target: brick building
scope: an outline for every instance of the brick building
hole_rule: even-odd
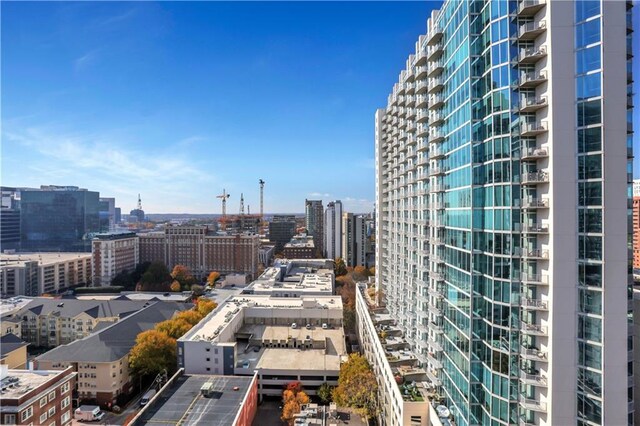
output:
[[[133,271],[139,262],[139,244],[137,235],[134,233],[109,233],[96,235],[92,241],[93,284],[96,286],[106,286],[110,285],[112,279],[119,273],[125,271]]]
[[[234,273],[246,273],[252,280],[257,271],[259,260],[258,252],[260,245],[259,237],[255,235],[215,235],[205,226],[168,226],[162,233],[139,234],[140,256],[140,262],[153,261],[163,262],[170,269],[179,264],[186,266],[198,278],[202,278],[212,271],[217,271],[223,274]]]
[[[9,370],[6,365],[0,365],[0,380],[2,384],[2,398],[0,398],[0,424],[7,425],[56,425],[65,426],[70,425],[73,413],[72,404],[72,393],[75,388],[76,374],[70,367],[60,371],[40,370]]]

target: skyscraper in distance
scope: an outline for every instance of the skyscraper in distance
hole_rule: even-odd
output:
[[[328,203],[325,211],[324,224],[324,240],[325,256],[328,258],[334,259],[342,257],[342,204],[340,200],[336,200]]]
[[[447,0],[428,20],[426,34],[420,37],[388,99],[387,107],[376,112],[376,279],[386,304],[444,397],[458,425],[591,425],[628,424],[633,393],[628,376],[628,324],[629,251],[627,246],[631,187],[631,1],[461,1]]]
[[[322,200],[305,200],[305,218],[307,233],[313,237],[315,246],[317,252],[317,256],[320,257],[324,255],[324,210]]]

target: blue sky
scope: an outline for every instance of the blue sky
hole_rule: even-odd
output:
[[[424,33],[429,10],[438,3],[418,2],[382,3],[348,2],[247,3],[199,2],[189,3],[107,2],[2,2],[2,184],[7,186],[76,185],[99,191],[104,196],[114,196],[124,212],[134,207],[139,192],[146,212],[220,213],[221,207],[215,196],[225,188],[232,194],[227,211],[238,211],[240,191],[253,212],[259,211],[258,178],[266,179],[265,212],[303,212],[305,198],[342,199],[347,209],[356,212],[371,211],[374,200],[374,109],[386,105],[386,97],[420,33]]]

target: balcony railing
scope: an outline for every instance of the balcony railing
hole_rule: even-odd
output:
[[[546,402],[543,402],[537,399],[529,398],[522,397],[519,402],[520,402],[520,406],[527,410],[535,411],[539,411],[543,412],[546,411]]]
[[[520,300],[520,305],[524,308],[536,310],[548,310],[548,301],[539,299],[533,299],[526,297],[528,296],[523,295]]]
[[[546,148],[530,147],[526,148],[523,148],[521,154],[521,161],[535,161],[539,159],[548,157],[548,152]]]
[[[521,348],[521,356],[526,359],[531,360],[543,362],[547,362],[547,352],[541,350],[537,348]]]
[[[548,173],[543,171],[538,171],[536,172],[523,173],[521,179],[521,184],[529,184],[548,183],[549,179]]]
[[[521,371],[520,377],[521,381],[528,385],[537,386],[547,386],[547,377],[539,373],[535,374],[531,374],[524,371]]]
[[[441,90],[444,84],[444,81],[442,77],[430,77],[429,80],[428,85],[428,89],[429,93],[435,92],[436,91]]]
[[[549,206],[549,199],[545,198],[526,198],[522,200],[521,204],[523,208],[530,209],[548,208]]]
[[[530,47],[521,49],[518,54],[518,64],[531,64],[535,63],[539,60],[547,55],[547,51],[546,46],[541,46],[537,47]]]
[[[533,40],[541,34],[546,31],[546,22],[543,20],[538,22],[527,22],[520,25],[518,29],[518,40],[522,41],[529,40]]]
[[[547,125],[546,121],[541,121],[539,122],[527,122],[521,123],[520,130],[520,136],[524,137],[531,136],[535,136],[539,134],[547,132]]]
[[[528,113],[536,111],[547,106],[548,105],[547,98],[543,96],[538,97],[534,95],[525,95],[520,97],[520,101],[517,107],[518,112],[523,113]]]
[[[518,4],[517,11],[518,17],[526,17],[533,16],[546,4],[546,0],[521,0]]]
[[[547,80],[547,75],[545,71],[530,71],[528,72],[521,72],[516,84],[520,88],[533,88],[541,84]]]
[[[438,93],[433,93],[435,94],[430,94],[428,97],[429,109],[432,109],[440,107],[443,103],[444,99],[442,95]]]
[[[520,276],[520,281],[526,284],[548,284],[548,275],[544,275],[539,273],[535,274],[526,273],[522,272]]]

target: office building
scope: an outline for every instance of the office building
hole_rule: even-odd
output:
[[[8,369],[6,365],[0,365],[0,381],[2,385],[2,397],[0,401],[0,424],[9,425],[51,425],[70,426],[72,422],[72,392],[75,387],[76,375],[70,368],[61,371],[47,370],[30,370]]]
[[[280,396],[286,384],[292,381],[300,381],[307,394],[314,396],[321,385],[326,382],[333,386],[337,385],[341,362],[346,355],[345,338],[342,325],[342,302],[339,296],[276,297],[268,295],[242,295],[229,298],[178,340],[178,368],[184,368],[185,374],[258,375],[258,391],[260,395]]]
[[[114,231],[116,222],[115,211],[115,198],[107,197],[99,197],[99,209],[100,227],[100,231],[103,232]]]
[[[307,233],[312,236],[315,244],[317,253],[314,254],[314,257],[322,257],[324,252],[324,210],[322,200],[305,200],[305,225]]]
[[[285,244],[289,242],[296,233],[296,219],[294,215],[274,215],[269,223],[269,240],[275,244],[275,249],[276,253],[281,253]]]
[[[288,243],[286,243],[283,249],[283,257],[290,259],[312,259],[316,257],[315,255],[317,251],[315,246],[313,237],[306,234],[299,234],[294,236]]]
[[[275,253],[275,245],[266,245],[261,242],[259,250],[259,263],[265,267],[270,266]]]
[[[113,278],[120,273],[124,271],[132,272],[139,263],[139,237],[134,233],[107,233],[105,234],[96,234],[92,241],[92,267],[93,265],[92,281],[94,286],[109,286]]]
[[[120,224],[122,221],[122,216],[121,209],[120,207],[116,207],[115,210],[115,222],[116,224]]]
[[[0,292],[6,297],[23,295],[30,296],[37,296],[45,294],[56,294],[73,287],[85,285],[91,282],[92,273],[91,262],[91,253],[46,253],[30,253],[0,254]]]
[[[140,333],[152,329],[157,323],[170,319],[178,312],[186,309],[186,304],[171,302],[155,302],[129,315],[125,318],[113,324],[104,327],[82,339],[58,346],[35,358],[35,364],[37,368],[51,370],[70,370],[78,373],[77,384],[78,400],[95,400],[102,405],[115,405],[119,395],[130,393],[132,385],[128,359],[129,353],[136,342],[136,338]]]
[[[446,0],[440,9],[433,12],[388,99],[388,106],[376,112],[376,258],[377,282],[386,306],[424,366],[437,371],[441,391],[457,425],[493,424],[578,425],[624,425],[632,418],[633,394],[628,343],[629,243],[631,195],[631,1],[460,1]],[[429,329],[432,321],[442,325],[442,334]]]
[[[20,190],[21,249],[27,251],[52,251],[87,252],[91,250],[90,235],[100,231],[99,207],[99,193],[71,186],[41,186],[40,190],[26,189]]]
[[[0,187],[1,200],[0,205],[0,252],[7,250],[17,250],[20,246],[20,212],[19,189],[7,187]]]
[[[343,214],[341,201],[338,200],[333,202],[329,202],[325,211],[324,224],[324,241],[325,257],[335,259],[342,257],[342,214]]]
[[[239,234],[231,235],[216,235],[205,226],[172,226],[165,227],[164,232],[155,232],[139,234],[139,244],[140,262],[162,262],[171,270],[174,266],[179,264],[187,267],[196,278],[204,278],[212,271],[216,271],[222,274],[239,273],[245,273],[252,279],[256,276],[258,265],[259,236]]]
[[[344,212],[342,219],[342,256],[346,265],[351,267],[360,266],[367,266],[367,235],[366,220],[364,216]]]
[[[221,376],[217,375],[183,375],[180,370],[172,379],[168,387],[161,389],[158,400],[144,406],[136,416],[129,424],[133,426],[150,426],[179,424],[190,425],[203,424],[221,426],[251,426],[256,414],[258,404],[257,377]]]

